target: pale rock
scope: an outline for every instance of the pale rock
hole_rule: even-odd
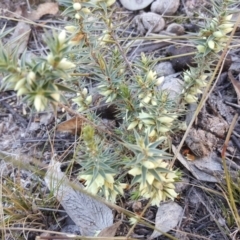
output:
[[[155,13],[149,12],[145,12],[137,16],[133,19],[133,23],[134,25],[137,29],[138,33],[143,34],[144,34],[149,31],[154,33],[158,33],[165,28],[165,20],[159,15]]]
[[[154,69],[159,77],[163,76],[167,76],[175,73],[175,70],[173,68],[172,63],[168,61],[163,61],[165,62],[161,62],[157,64],[154,68]]]
[[[180,0],[156,0],[156,1],[152,3],[151,7],[151,11],[157,13],[162,14],[171,15],[175,14],[178,9],[178,8],[180,4]]]
[[[173,23],[169,25],[168,26],[166,30],[168,32],[173,33],[177,35],[183,35],[185,33],[185,29],[184,28],[181,24]]]
[[[166,77],[165,78],[163,84],[158,88],[163,91],[167,91],[169,95],[168,94],[168,99],[171,100],[175,101],[177,103],[179,100],[179,96],[182,92],[183,88],[183,81],[181,79],[173,77],[171,75]]]
[[[120,0],[120,1],[123,6],[124,7],[129,10],[134,10],[132,11],[143,9],[150,5],[154,0]]]

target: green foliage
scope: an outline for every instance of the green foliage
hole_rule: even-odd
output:
[[[59,0],[58,2],[65,7],[63,15],[67,17],[68,22],[64,30],[50,34],[45,32],[45,43],[49,50],[46,56],[37,57],[32,62],[28,62],[24,53],[19,60],[17,53],[5,46],[1,46],[0,53],[0,69],[4,75],[1,88],[5,90],[10,89],[17,91],[17,96],[24,96],[23,99],[34,106],[37,111],[43,111],[51,103],[55,108],[57,103],[63,100],[65,91],[76,92],[76,97],[70,100],[78,104],[78,109],[93,125],[89,124],[82,126],[81,141],[78,148],[80,152],[76,160],[82,167],[78,177],[84,182],[87,189],[94,194],[99,194],[109,200],[114,202],[118,194],[123,195],[124,183],[124,176],[133,177],[131,183],[136,193],[151,200],[151,204],[156,205],[168,198],[174,199],[176,195],[174,183],[179,177],[179,173],[171,168],[169,149],[171,134],[175,133],[180,130],[182,123],[179,118],[188,103],[197,102],[199,94],[206,85],[206,78],[207,62],[217,58],[215,54],[225,47],[227,39],[226,34],[232,31],[232,25],[229,21],[230,16],[227,10],[228,1],[224,1],[223,7],[215,6],[215,18],[206,21],[206,28],[201,30],[197,44],[198,53],[197,57],[198,66],[183,73],[184,84],[182,93],[174,100],[169,97],[169,92],[159,89],[165,77],[159,77],[153,70],[153,58],[143,55],[130,64],[126,58],[125,53],[128,47],[117,38],[116,26],[113,26],[108,8],[114,1],[92,0],[83,2],[70,0]],[[117,106],[117,117],[121,120],[118,127],[108,135],[99,131],[101,119],[90,109],[95,104],[93,100],[97,94],[102,102]],[[73,82],[77,88],[71,89]]]

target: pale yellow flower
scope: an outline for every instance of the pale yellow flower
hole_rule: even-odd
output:
[[[129,174],[134,176],[139,175],[142,173],[141,169],[139,167],[134,167],[136,168],[132,168],[132,169],[128,171]]]
[[[154,169],[155,167],[154,163],[150,161],[144,161],[142,164],[143,166],[149,169]]]
[[[155,84],[156,86],[160,86],[163,82],[165,77],[163,76],[161,77],[160,77],[157,79],[156,80]]]
[[[58,38],[58,40],[61,46],[66,40],[66,32],[67,31],[63,30],[59,33]]]
[[[36,80],[36,74],[32,71],[30,71],[27,76],[27,80],[30,85]]]
[[[45,97],[43,95],[39,94],[35,96],[34,101],[34,105],[37,111],[40,112],[38,111],[43,111],[45,109],[45,105],[47,101]]]
[[[132,122],[131,122],[127,129],[128,130],[130,130],[134,128],[138,125],[138,121],[137,120]]]
[[[27,79],[23,78],[19,80],[18,80],[14,88],[15,91],[19,90],[19,89],[25,85],[26,81],[26,80]]]
[[[57,68],[65,70],[70,69],[76,67],[76,65],[70,61],[69,61],[65,58],[64,58],[58,63]]]
[[[215,47],[215,42],[213,40],[209,40],[207,43],[209,48],[213,50]]]
[[[71,26],[67,26],[63,27],[69,32],[72,33],[76,32],[77,28],[78,27],[74,26],[70,25]]]
[[[73,5],[74,10],[75,10],[77,11],[81,9],[81,4],[77,2],[76,1]]]
[[[148,172],[146,175],[146,179],[149,184],[152,185],[153,182],[155,178],[152,174]]]
[[[156,72],[151,70],[147,73],[146,81],[152,82],[153,81],[156,79]]]
[[[112,5],[117,1],[115,0],[107,0],[106,4],[108,7]]]
[[[196,96],[189,94],[186,96],[184,97],[186,98],[184,98],[187,103],[193,103],[197,102],[197,98],[198,99]]]

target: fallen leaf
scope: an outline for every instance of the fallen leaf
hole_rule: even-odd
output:
[[[45,176],[45,181],[49,189],[62,205],[66,212],[73,221],[81,230],[81,235],[88,236],[94,236],[97,232],[102,230],[113,225],[113,215],[111,209],[104,204],[89,196],[80,191],[76,190],[66,176],[60,169],[61,163],[56,161],[52,159],[48,167],[48,170]],[[76,188],[83,187],[79,182]]]
[[[219,158],[215,152],[212,152],[211,154],[205,157],[200,157],[193,161],[188,161],[180,152],[177,157],[177,158],[183,165],[187,170],[191,172],[194,177],[200,181],[213,182],[218,182],[218,179],[214,176],[217,175],[223,175],[222,165],[221,162],[221,158]],[[175,155],[176,153],[176,148],[173,144],[172,146],[172,150]]]
[[[121,225],[122,221],[119,221],[113,224],[113,225],[102,230],[97,236],[98,237],[108,237],[108,239],[108,240],[112,240],[110,239],[109,238],[110,237],[114,237],[119,226]]]
[[[83,123],[83,119],[82,119],[78,117],[74,117],[70,119],[61,123],[57,126],[57,131],[64,132],[69,132],[73,134],[79,133],[81,132],[81,128]]]
[[[24,22],[18,22],[18,23],[13,34],[9,40],[9,46],[13,49],[17,49],[18,54],[19,56],[22,52],[23,53],[27,46],[29,37],[31,32],[31,28],[30,28],[29,24],[28,24]]]
[[[40,4],[37,9],[38,10],[33,11],[26,16],[23,17],[26,17],[31,20],[36,21],[34,20],[38,20],[43,16],[47,14],[51,14],[53,15],[57,14],[58,10],[59,12],[58,4],[56,3],[51,2],[47,2],[47,3]]]
[[[176,227],[182,216],[183,210],[183,208],[175,202],[171,201],[171,202],[161,204],[157,212],[155,222],[155,227],[161,231],[165,233]],[[163,234],[155,229],[150,238],[151,239],[155,238]]]
[[[75,35],[71,40],[71,42],[74,44],[78,44],[84,37],[85,39],[85,34],[81,32],[76,33]]]
[[[20,6],[20,11],[18,6],[14,16],[17,17],[24,17],[24,19],[28,19],[34,21],[38,20],[43,16],[47,14],[51,14],[53,15],[57,14],[58,10],[59,10],[58,5],[59,4],[55,3],[47,2],[49,3],[44,3],[39,5],[37,9],[29,13],[27,10],[27,6],[25,5]],[[19,21],[12,36],[10,40],[9,46],[13,49],[17,49],[17,51],[18,55],[22,54],[26,48],[29,38],[31,31],[31,29],[28,23]]]

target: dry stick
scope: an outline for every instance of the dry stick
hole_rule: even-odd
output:
[[[207,92],[211,85],[214,79],[217,72],[221,65],[222,65],[221,69],[223,66],[223,60],[226,58],[227,52],[228,47],[232,40],[234,34],[240,22],[240,15],[239,15],[237,20],[235,23],[233,30],[230,35],[222,54],[215,69],[207,87],[198,106],[198,107],[195,112],[183,137],[180,143],[174,156],[171,165],[170,163],[171,168],[174,164],[187,136],[190,130],[193,123],[194,123],[195,119],[200,111],[204,103],[206,102],[207,98],[212,91],[214,87],[214,85],[209,94],[207,94]]]
[[[240,228],[240,219],[233,195],[231,185],[231,180],[227,167],[225,155],[226,151],[230,138],[235,126],[238,119],[238,114],[236,113],[229,128],[229,130],[225,140],[221,154],[224,169],[225,177],[226,175],[226,180],[228,192],[228,197],[230,198],[230,202],[229,203],[231,207],[230,208],[234,217],[235,217],[238,228],[239,230]]]
[[[135,75],[135,73],[133,72],[131,63],[129,62],[122,48],[116,38],[112,32],[111,33],[111,37],[112,37],[120,52],[126,63],[129,70],[134,77]]]
[[[65,239],[74,239],[89,240],[114,240],[112,239],[121,240],[126,240],[126,238],[124,237],[96,237],[92,236],[88,237],[80,236],[75,235],[71,237],[66,237],[66,233],[57,232],[53,231],[39,229],[31,228],[24,228],[24,231],[25,230],[33,232],[39,232],[53,234],[65,236],[64,240]],[[0,227],[0,230],[6,230],[17,231],[21,231],[23,230],[23,228],[17,227],[10,227],[5,229],[2,227]],[[37,236],[36,239],[58,239],[58,237],[56,237],[52,238],[48,236],[48,238],[44,237]],[[136,240],[138,239],[132,238],[128,239],[129,240]]]
[[[48,28],[54,30],[59,30],[59,28],[55,27],[42,24],[37,23],[32,20],[25,18],[21,16],[21,19],[17,19],[12,17],[8,17],[1,15],[0,14],[0,18],[1,18],[13,21],[20,22],[20,21],[26,23],[37,26],[44,28]],[[10,13],[12,13],[11,11]]]
[[[134,238],[118,237],[97,237],[99,236],[94,237],[90,237],[74,236],[75,235],[73,233],[71,237],[70,234],[68,234],[69,236],[48,236],[36,237],[36,240],[44,240],[42,239],[51,240],[59,240],[61,239],[66,240],[70,239],[75,240],[75,239],[84,240],[138,240]]]

